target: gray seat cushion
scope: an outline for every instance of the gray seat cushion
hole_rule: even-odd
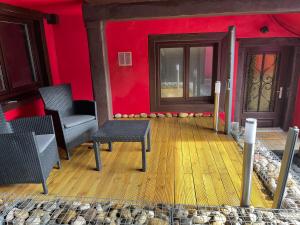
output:
[[[62,122],[65,128],[70,128],[90,121],[95,120],[95,116],[87,115],[72,115],[74,116],[70,116],[62,118]]]
[[[55,135],[53,134],[48,134],[44,135],[37,135],[35,136],[36,138],[37,143],[39,151],[42,152],[48,147],[51,142],[55,139]]]

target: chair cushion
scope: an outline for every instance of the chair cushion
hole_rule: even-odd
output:
[[[37,143],[39,151],[42,152],[48,147],[51,142],[55,139],[55,135],[53,134],[47,134],[43,135],[37,135],[35,136],[36,138]]]
[[[75,126],[80,125],[84,123],[88,122],[95,119],[95,116],[87,115],[72,115],[74,116],[70,116],[62,118],[62,122],[65,128],[70,128]]]

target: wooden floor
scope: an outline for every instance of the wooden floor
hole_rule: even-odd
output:
[[[48,180],[49,195],[82,196],[123,199],[140,200],[159,202],[191,204],[211,205],[230,204],[239,206],[241,191],[242,158],[237,146],[232,138],[221,134],[216,134],[210,129],[213,118],[187,118],[183,119],[175,118],[155,119],[151,120],[152,134],[152,151],[147,154],[148,167],[145,173],[139,171],[141,164],[141,146],[137,143],[115,143],[111,153],[105,149],[101,150],[103,166],[102,172],[95,171],[95,164],[94,153],[87,145],[83,145],[74,150],[74,155],[70,161],[62,160],[62,170],[54,169]],[[271,201],[263,194],[261,184],[255,175],[253,184],[252,205],[259,207],[271,207]],[[41,193],[42,189],[41,185],[31,184],[23,184],[19,185],[0,186],[0,192],[33,193]]]
[[[287,138],[287,132],[284,132],[282,129],[278,128],[259,128],[257,131],[257,140],[259,140],[261,144],[270,150],[280,151],[284,151]],[[295,147],[297,153],[299,151],[300,147],[300,139],[298,139],[298,140]]]

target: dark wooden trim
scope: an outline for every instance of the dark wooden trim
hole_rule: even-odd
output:
[[[285,86],[288,90],[287,94],[283,98],[281,104],[282,108],[284,105],[284,109],[279,117],[283,118],[280,122],[280,127],[286,131],[291,125],[292,127],[294,108],[295,110],[295,103],[297,91],[298,81],[300,74],[300,38],[255,38],[251,39],[239,39],[238,60],[238,69],[236,83],[236,93],[234,117],[235,121],[241,122],[241,110],[245,107],[243,106],[244,86],[244,68],[246,64],[245,60],[247,48],[263,48],[274,47],[281,48],[285,52],[289,59],[282,59],[285,65],[281,65],[280,70],[284,69],[289,76],[285,78],[285,81],[280,81],[281,83],[284,82]],[[290,52],[294,52],[291,56]],[[287,63],[291,63],[288,66]]]
[[[187,98],[188,94],[188,87],[187,82],[185,82],[186,86],[184,89],[184,98],[178,98],[166,99],[160,98],[160,84],[158,78],[158,70],[157,66],[159,63],[159,59],[157,56],[160,47],[172,47],[176,46],[184,48],[184,52],[185,62],[188,62],[188,57],[189,59],[187,48],[192,46],[211,45],[215,46],[213,55],[214,59],[213,72],[214,75],[212,80],[213,84],[217,80],[224,80],[223,75],[221,72],[223,64],[221,61],[224,57],[222,57],[222,49],[223,41],[226,36],[226,33],[219,32],[221,33],[211,33],[173,34],[153,35],[149,35],[148,39],[149,53],[149,74],[150,86],[149,90],[150,98],[150,110],[153,112],[181,111],[190,112],[204,112],[213,109],[213,101],[214,85],[212,85],[212,93],[211,97],[191,97]],[[185,70],[185,74],[188,74],[188,66],[184,66]],[[188,75],[183,78],[187,81]],[[225,86],[223,90],[225,94]]]
[[[108,64],[107,51],[105,35],[105,21],[98,22],[91,22],[86,24],[87,28],[88,41],[89,45],[90,62],[94,97],[98,107],[97,111],[99,120],[99,125],[101,125],[108,120],[112,119],[112,108],[111,93],[110,78]]]
[[[95,21],[100,19],[107,20],[133,19],[148,18],[177,17],[202,16],[225,15],[250,14],[266,14],[300,12],[300,0],[250,0],[198,0],[171,0],[173,1],[135,2],[136,3],[118,4],[119,3],[104,5],[98,5],[83,3],[83,12],[85,21]]]
[[[23,19],[32,19],[37,20],[41,19],[47,15],[43,13],[38,11],[20,7],[18,7],[3,3],[0,3],[0,15],[8,16]]]

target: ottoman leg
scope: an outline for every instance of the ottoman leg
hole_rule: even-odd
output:
[[[150,128],[147,134],[147,152],[150,152],[151,150],[151,137]]]
[[[109,150],[111,153],[112,151],[112,142],[108,142]]]
[[[100,143],[96,142],[93,142],[93,146],[95,155],[96,166],[96,170],[99,171],[100,171],[102,166],[101,164],[100,153],[99,146],[100,148]]]
[[[145,172],[146,170],[146,153],[145,142],[145,138],[142,142],[142,171]]]

